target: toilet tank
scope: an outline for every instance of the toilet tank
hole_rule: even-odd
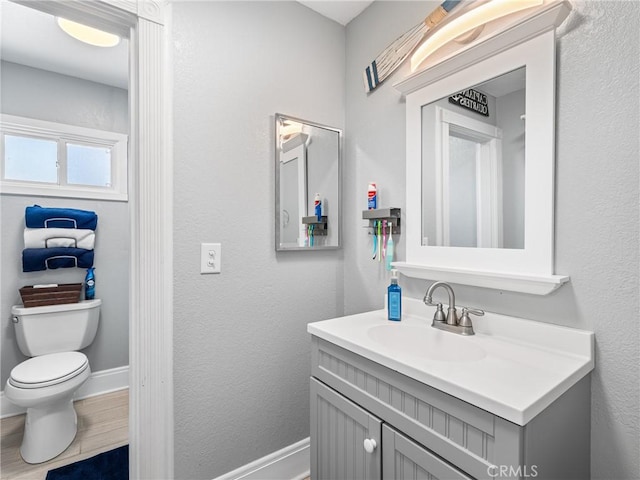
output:
[[[26,308],[22,306],[13,306],[11,310],[18,346],[22,353],[30,357],[53,353],[81,350],[91,344],[95,337],[98,325],[101,301],[100,299],[93,299],[70,304],[44,306]]]

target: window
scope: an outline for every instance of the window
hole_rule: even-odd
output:
[[[2,174],[0,184],[0,192],[10,194],[33,195],[114,200],[127,201],[127,136],[122,134],[91,129],[7,115],[2,115],[0,123],[0,150],[2,162]]]

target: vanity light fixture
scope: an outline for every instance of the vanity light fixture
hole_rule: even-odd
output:
[[[411,57],[411,71],[413,72],[432,54],[450,41],[455,39],[467,33],[492,21],[513,13],[529,8],[543,4],[543,0],[490,0],[489,2],[475,8],[456,18],[435,32],[425,40]]]
[[[58,26],[66,33],[72,37],[83,42],[94,46],[103,47],[113,47],[119,44],[120,40],[119,36],[79,23],[63,18],[57,17]]]

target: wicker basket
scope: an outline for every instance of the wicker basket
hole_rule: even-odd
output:
[[[51,287],[35,288],[32,286],[25,286],[19,289],[22,299],[24,307],[32,307],[61,304],[75,303],[79,302],[82,285],[81,283],[76,283],[72,284],[61,284],[56,287]]]

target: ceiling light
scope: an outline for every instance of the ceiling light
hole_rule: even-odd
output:
[[[59,27],[69,35],[83,42],[94,46],[103,47],[112,47],[117,45],[120,41],[120,37],[116,35],[85,25],[75,22],[69,20],[64,18],[58,17],[57,20]]]
[[[303,128],[302,123],[291,121],[285,121],[280,127],[280,135],[284,137],[298,133],[302,132]]]
[[[411,59],[411,72],[415,71],[430,55],[450,41],[487,23],[512,13],[542,4],[544,0],[492,0],[471,10],[450,22],[429,36],[413,55]]]

